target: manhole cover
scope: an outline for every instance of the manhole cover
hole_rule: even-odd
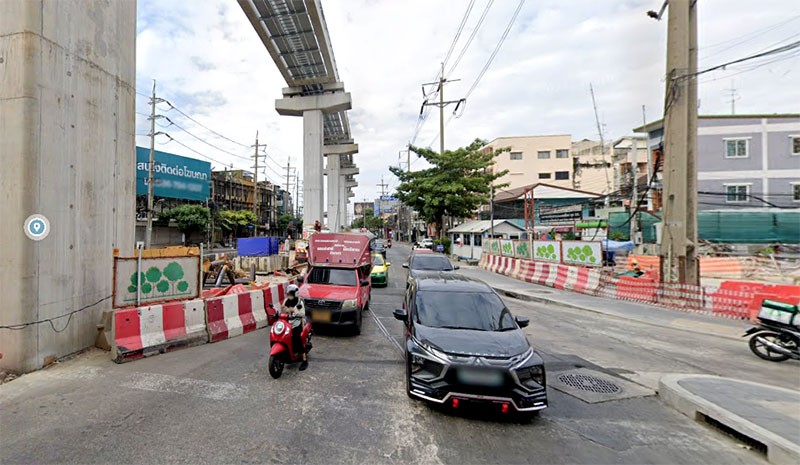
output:
[[[581,374],[566,374],[558,376],[558,379],[565,384],[576,389],[598,393],[611,394],[620,392],[621,390],[620,386],[606,380],[597,377]]]

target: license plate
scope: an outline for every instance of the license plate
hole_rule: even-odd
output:
[[[503,384],[503,377],[501,372],[490,370],[482,370],[460,369],[457,374],[459,381],[465,384],[487,386],[499,386]]]
[[[312,322],[322,322],[326,323],[331,321],[331,312],[327,311],[312,311],[311,318]]]

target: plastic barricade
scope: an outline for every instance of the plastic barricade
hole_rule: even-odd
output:
[[[157,305],[115,310],[113,314],[113,326],[114,330],[111,353],[112,360],[121,363],[200,344],[207,342],[203,300],[191,300]]]

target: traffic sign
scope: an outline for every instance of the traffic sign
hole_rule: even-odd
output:
[[[47,237],[50,231],[50,224],[48,219],[44,215],[38,214],[33,214],[27,218],[24,224],[24,232],[29,239],[36,241],[40,241]]]

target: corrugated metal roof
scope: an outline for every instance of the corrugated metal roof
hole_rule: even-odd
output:
[[[467,222],[449,230],[448,233],[482,233],[491,229],[491,220],[481,220],[479,221],[475,221]],[[517,225],[511,220],[504,220],[494,220],[494,227],[497,228],[500,224],[506,223],[522,231],[524,228]]]

